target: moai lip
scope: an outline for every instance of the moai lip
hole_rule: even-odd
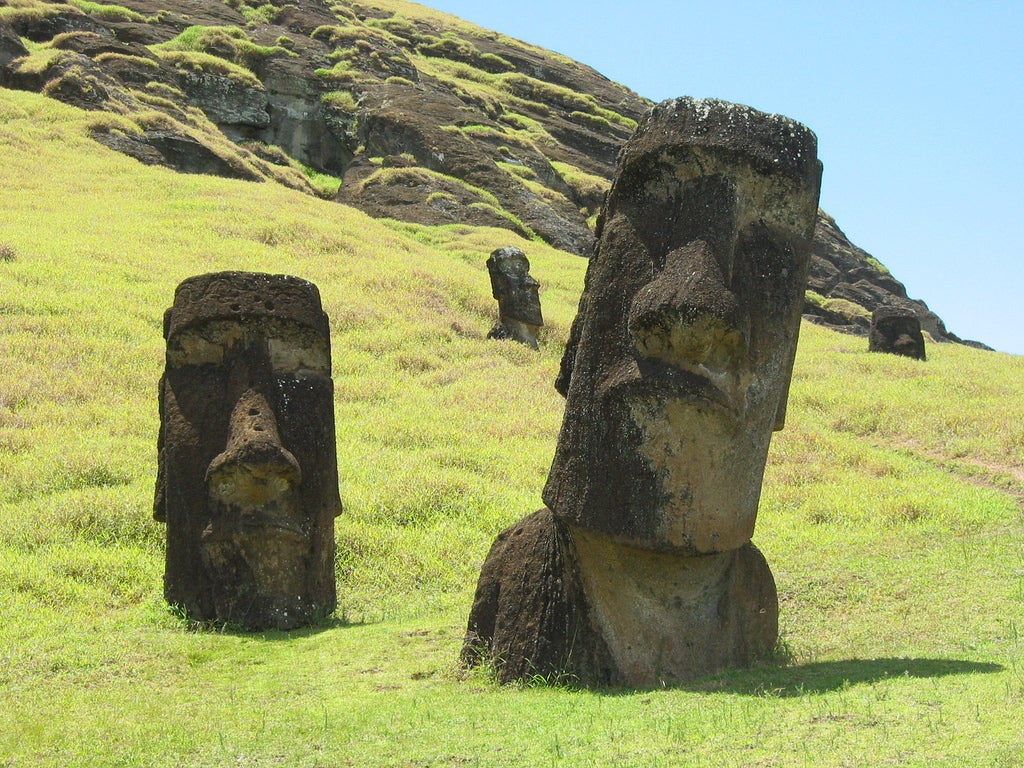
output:
[[[342,511],[338,489],[328,320],[315,285],[292,276],[241,272],[219,272],[188,278],[177,287],[172,307],[165,313],[166,365],[160,384],[159,459],[154,514],[168,526],[164,597],[193,619],[221,621],[252,629],[291,628],[315,622],[333,611],[336,604],[334,569],[334,517]]]

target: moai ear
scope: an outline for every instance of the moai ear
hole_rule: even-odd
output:
[[[157,442],[158,466],[157,477],[155,487],[153,512],[155,521],[166,522],[165,500],[166,496],[165,444],[164,425],[164,403],[166,388],[166,376],[161,376],[158,389],[159,393],[159,399],[158,410],[160,423]]]
[[[582,322],[580,313],[578,313],[572,324],[569,337],[560,364],[560,369],[554,384],[555,388],[563,397],[567,396],[569,388],[577,350]]]
[[[791,379],[787,376],[785,387],[780,398],[776,413],[773,431],[780,431],[784,428],[788,405],[788,397]]]

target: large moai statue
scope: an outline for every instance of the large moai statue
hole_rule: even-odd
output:
[[[166,365],[160,384],[159,456],[154,518],[167,524],[165,598],[193,619],[224,621],[251,629],[290,628],[309,624],[331,613],[336,605],[334,566],[334,518],[342,511],[338,488],[329,328],[316,285],[292,276],[225,271],[188,278],[177,287],[172,307],[165,313]]]
[[[544,325],[539,296],[539,283],[529,273],[530,265],[526,254],[517,247],[509,246],[493,251],[486,262],[489,272],[493,296],[499,303],[499,320],[488,334],[488,338],[513,339],[537,350],[539,329]]]
[[[771,432],[783,426],[801,316],[821,175],[814,133],[791,119],[720,101],[683,98],[656,105],[620,154],[616,174],[599,221],[597,251],[592,259],[556,387],[567,397],[564,419],[540,510],[500,534],[483,565],[462,656],[468,665],[490,657],[502,682],[541,675],[574,679],[584,684],[649,685],[689,679],[727,667],[742,666],[775,647],[779,624],[775,583],[764,557],[751,542]]]

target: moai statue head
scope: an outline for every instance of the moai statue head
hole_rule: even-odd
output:
[[[493,251],[487,261],[493,296],[499,303],[499,321],[489,334],[489,338],[512,338],[534,348],[538,348],[537,335],[543,324],[539,294],[539,284],[529,273],[530,265],[526,254],[517,247],[509,246]]]
[[[869,351],[895,354],[919,360],[926,360],[925,343],[920,321],[913,311],[901,307],[883,306],[876,309],[872,314],[869,336]]]
[[[657,105],[622,151],[598,229],[599,247],[589,266],[584,290],[557,386],[567,398],[564,420],[543,500],[558,518],[640,549],[695,555],[738,549],[752,536],[770,435],[783,425],[801,315],[821,174],[814,133],[795,121],[724,101],[681,98]]]
[[[334,572],[334,518],[341,510],[337,475],[329,328],[316,286],[295,276],[226,272],[191,277],[177,286],[173,306],[165,313],[166,365],[160,384],[159,463],[154,516],[167,524],[165,597],[195,619],[226,621],[250,628],[289,628],[311,623],[333,611],[336,603]]]

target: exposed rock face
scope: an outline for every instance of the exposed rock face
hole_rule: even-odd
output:
[[[338,490],[328,324],[315,286],[296,277],[225,271],[189,278],[177,288],[173,306],[165,313],[166,367],[160,385],[159,467],[154,508],[156,519],[167,524],[165,598],[195,619],[223,621],[251,629],[290,628],[310,624],[334,611],[336,600],[334,572],[334,517],[342,510]]]
[[[26,56],[28,52],[21,39],[9,25],[0,19],[0,86],[5,85],[8,78],[8,66],[12,60]]]
[[[566,671],[586,682],[644,685],[686,679],[748,661],[776,644],[778,607],[774,581],[762,555],[750,544],[771,432],[783,425],[810,255],[821,173],[814,134],[790,119],[719,101],[682,98],[657,105],[621,152],[617,172],[598,225],[599,243],[591,263],[558,384],[567,398],[565,416],[544,495],[551,530],[537,540],[560,542],[557,566],[533,570],[557,576],[561,582],[523,591],[523,582],[498,545],[489,556],[470,618],[465,660],[491,652],[499,669],[552,668],[560,663],[542,648],[564,649],[569,640],[531,637],[536,625],[506,620],[497,654],[489,617],[517,609],[531,615],[577,599],[564,585],[582,584],[585,605],[571,609],[569,627],[587,621],[580,637],[600,637],[598,644],[572,646],[576,654]],[[539,656],[522,659],[515,654],[534,648]],[[545,556],[514,551],[518,559]],[[576,564],[571,578],[564,574],[565,564]],[[588,669],[581,659],[600,660]]]
[[[809,293],[804,312],[808,319],[844,332],[862,335],[868,334],[871,322],[871,313],[882,306],[899,307],[917,317],[922,327],[937,341],[962,341],[948,330],[940,318],[932,312],[924,302],[909,298],[905,286],[891,275],[888,270],[869,254],[849,241],[832,217],[820,210],[812,250],[813,255],[808,282]]]
[[[120,18],[55,4],[51,13],[16,16],[15,32],[37,41],[50,41],[82,59],[55,58],[42,68],[22,66],[23,49],[0,55],[0,64],[14,87],[40,90],[80,107],[148,120],[156,110],[169,117],[158,126],[140,123],[138,131],[96,130],[99,139],[146,162],[161,162],[179,170],[211,172],[210,152],[224,159],[217,173],[278,180],[302,188],[302,181],[260,162],[243,148],[232,158],[224,157],[224,138],[279,147],[290,159],[345,180],[337,199],[375,215],[427,223],[455,222],[508,228],[525,236],[537,235],[559,248],[589,256],[595,239],[586,221],[601,202],[594,185],[609,177],[615,154],[649,103],[588,68],[447,17],[452,28],[438,27],[436,12],[395,14],[372,2],[338,2],[330,8],[305,0],[250,18],[243,7],[214,0],[167,4],[149,0],[129,0]],[[403,156],[418,175],[393,173],[380,159]],[[175,135],[175,151],[166,154],[152,130]],[[204,121],[183,109],[187,104],[203,110]],[[196,158],[183,157],[182,150],[197,143]],[[50,85],[59,76],[62,88]]]
[[[926,359],[925,344],[918,317],[906,309],[884,306],[875,310],[872,315],[869,337],[869,351],[890,353],[922,360]]]
[[[488,338],[513,339],[536,349],[538,345],[537,337],[543,321],[539,296],[539,284],[529,273],[530,265],[526,254],[518,247],[510,246],[493,251],[487,261],[493,296],[499,302],[499,321],[488,334]]]
[[[335,199],[373,215],[425,224],[460,223],[504,228],[527,237],[535,235],[568,252],[590,257],[595,239],[590,227],[613,175],[616,155],[651,103],[582,64],[413,4],[403,5],[401,13],[371,0],[339,0],[329,6],[308,0],[258,8],[219,0],[123,0],[120,12],[86,11],[56,2],[12,12],[0,26],[0,85],[46,92],[52,97],[123,120],[96,120],[94,138],[143,162],[251,180],[272,180],[312,194],[335,195],[332,189],[316,189],[303,175],[302,165],[344,180]],[[914,301],[882,265],[847,240],[830,216],[820,211],[806,312],[809,319],[848,332],[867,334],[871,311],[884,304],[910,307],[933,339],[959,341],[922,302]],[[33,64],[19,37],[61,50],[43,66]]]
[[[204,111],[211,120],[221,126],[264,128],[270,124],[270,119],[266,89],[260,83],[250,84],[222,76],[203,73],[188,72],[181,75],[181,83],[184,91],[189,94],[190,100]]]

